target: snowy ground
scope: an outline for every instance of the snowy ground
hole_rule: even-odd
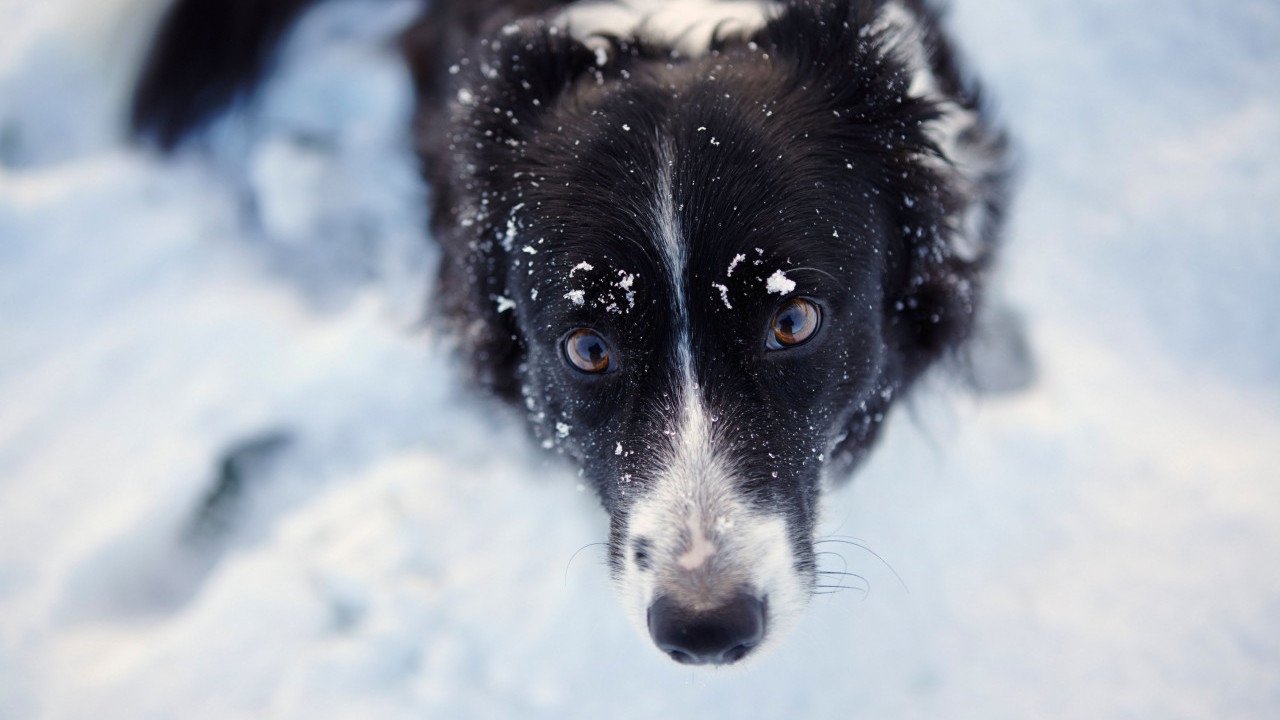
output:
[[[219,127],[209,151],[162,160],[119,143],[121,95],[156,4],[151,0],[0,0],[0,718],[837,718],[1280,718],[1280,6],[1271,0],[956,0],[952,22],[1017,133],[1024,170],[1002,285],[1028,321],[1040,368],[1037,385],[1018,396],[975,401],[937,379],[909,413],[898,413],[870,467],[828,503],[826,532],[862,538],[903,580],[867,552],[837,547],[871,589],[819,597],[798,630],[775,653],[745,667],[714,673],[673,666],[622,618],[596,548],[606,520],[569,471],[539,455],[513,420],[459,386],[458,375],[416,320],[434,256],[421,238],[420,192],[406,150],[407,81],[383,40],[406,15],[395,0],[353,0],[324,7],[292,39],[281,71],[258,104]],[[251,469],[258,481],[224,536],[191,525],[228,449],[257,440],[270,447]]]

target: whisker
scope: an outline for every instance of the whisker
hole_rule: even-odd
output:
[[[864,592],[869,592],[869,586],[861,576],[852,576],[859,582],[848,584],[837,582],[819,583],[814,587],[840,587],[844,589],[853,589],[860,590]]]
[[[814,586],[815,589],[810,592],[814,595],[832,595],[849,590],[860,591],[864,601],[870,592],[866,587],[858,587],[842,585],[819,584]]]
[[[851,538],[843,536],[833,536],[815,541],[815,545],[826,543],[836,543],[856,547],[866,552],[875,558],[891,572],[906,592],[910,595],[910,589],[901,576],[891,564],[884,558],[861,541],[855,538]]]
[[[836,557],[840,559],[843,566],[843,570],[847,571],[848,567],[847,560],[842,554],[835,552],[825,551],[820,552],[816,552],[814,557],[818,557],[826,555],[831,555]]]
[[[835,571],[820,571],[820,574],[836,576],[844,579],[857,580],[857,586],[869,592],[870,584],[869,580],[864,576],[854,573]],[[823,578],[828,580],[834,578]]]
[[[799,267],[788,269],[788,272],[794,272],[809,271],[824,275],[832,280],[838,280],[832,274],[819,268],[813,267]]]
[[[820,583],[816,584],[811,592],[816,595],[820,594],[825,595],[835,594],[843,590],[859,590],[863,599],[869,596],[870,588],[870,582],[864,577],[855,573],[848,572],[848,564],[847,559],[842,553],[830,551],[815,552],[815,557],[832,556],[839,558],[843,566],[843,570],[815,570],[815,574],[826,580],[849,580],[854,582],[850,585],[846,585],[841,582],[835,585]]]
[[[607,543],[601,542],[592,542],[581,547],[573,553],[566,564],[564,575],[564,583],[567,588],[569,571],[574,560],[581,552],[589,548],[597,546],[607,546]]]

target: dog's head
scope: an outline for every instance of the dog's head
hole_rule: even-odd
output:
[[[541,441],[578,462],[612,517],[609,561],[626,603],[660,648],[681,662],[732,663],[794,621],[815,586],[814,529],[823,479],[842,476],[867,452],[890,405],[929,364],[965,336],[973,313],[977,281],[989,255],[1001,198],[1002,141],[979,113],[973,93],[961,83],[929,16],[913,6],[869,2],[790,6],[740,38],[713,38],[703,55],[671,57],[670,47],[618,36],[588,43],[552,21],[508,26],[460,65],[448,159],[450,196],[437,228],[445,248],[441,288],[485,381],[523,404]]]

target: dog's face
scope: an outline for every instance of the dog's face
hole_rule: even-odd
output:
[[[815,585],[814,531],[824,474],[842,475],[867,451],[891,402],[939,352],[963,335],[972,311],[971,285],[980,259],[961,260],[952,250],[959,217],[977,201],[944,170],[927,124],[940,116],[936,103],[908,94],[910,68],[875,42],[812,11],[777,21],[753,40],[679,63],[654,56],[651,49],[614,42],[604,64],[596,51],[543,26],[509,29],[458,98],[459,131],[452,140],[460,196],[452,218],[459,237],[469,238],[452,282],[467,285],[475,304],[467,317],[477,353],[517,388],[539,438],[578,463],[611,514],[610,563],[626,605],[663,651],[682,663],[733,663],[793,622]],[[980,132],[973,141],[996,144]]]
[[[759,599],[762,638],[767,625],[779,625],[808,595],[814,576],[812,537],[821,471],[857,411],[885,388],[884,289],[890,216],[861,176],[840,163],[838,172],[814,173],[826,159],[819,146],[777,137],[776,130],[752,117],[765,114],[751,102],[733,103],[731,83],[692,81],[684,86],[680,111],[642,99],[611,98],[608,106],[568,109],[557,118],[575,131],[548,135],[526,150],[538,186],[525,187],[522,206],[511,215],[515,236],[508,287],[527,358],[522,373],[526,401],[545,438],[579,461],[612,515],[611,563],[631,610],[652,626],[662,620],[649,610],[664,597],[673,611],[696,616],[734,606],[740,596]],[[668,648],[679,659],[693,659],[693,651]]]

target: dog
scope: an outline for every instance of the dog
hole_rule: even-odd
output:
[[[612,519],[607,560],[625,606],[660,650],[679,663],[722,665],[736,662],[787,633],[816,587],[815,528],[822,488],[844,481],[871,450],[887,414],[928,368],[954,354],[970,336],[996,249],[1009,183],[1008,141],[957,60],[935,10],[920,0],[505,0],[436,0],[402,38],[418,99],[414,133],[430,195],[431,231],[442,250],[434,311],[457,341],[479,384],[523,411],[537,440],[580,467]],[[310,0],[178,0],[164,19],[135,93],[133,130],[169,149],[255,84],[270,66],[270,48]]]

